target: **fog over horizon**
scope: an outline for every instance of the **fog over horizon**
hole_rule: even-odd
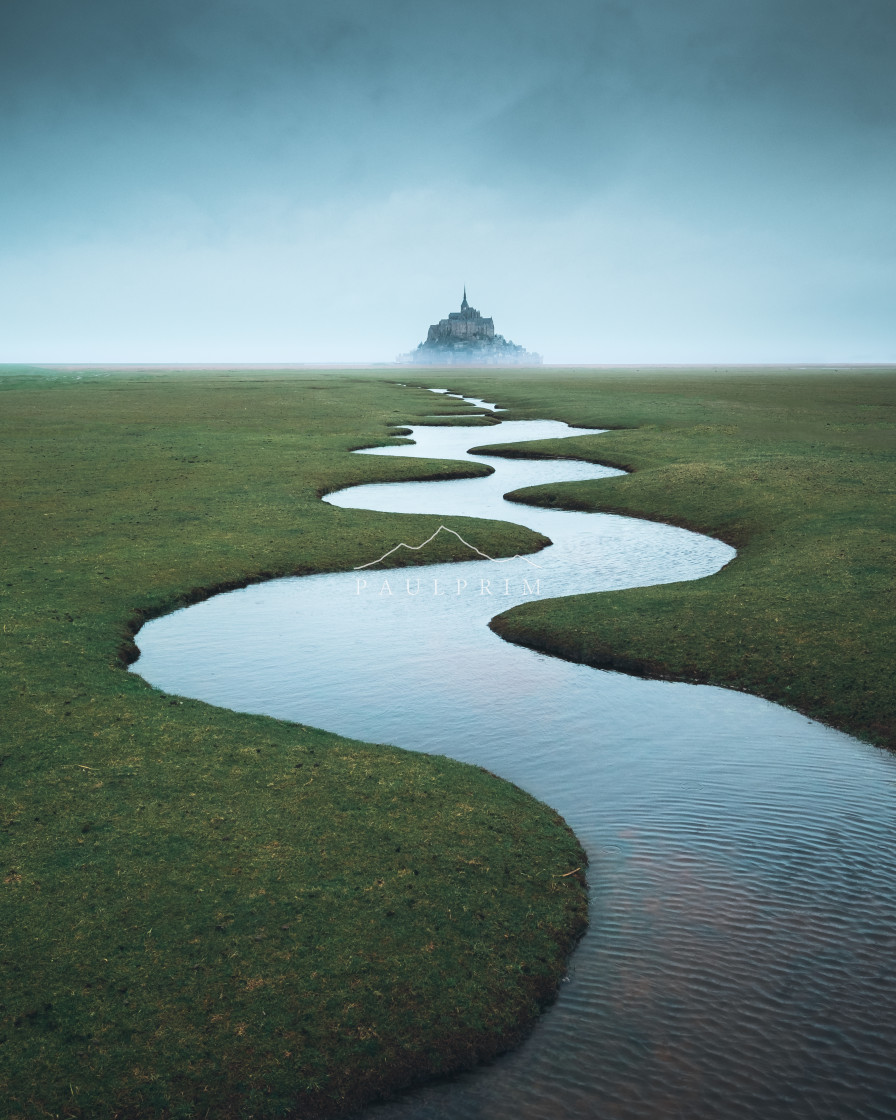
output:
[[[896,360],[896,7],[891,0],[615,0],[560,0],[549,7],[526,0],[459,0],[446,6],[400,0],[128,0],[7,0],[0,16],[0,362],[386,363],[423,340],[428,326],[459,306],[462,289],[502,334],[554,363],[884,363]]]

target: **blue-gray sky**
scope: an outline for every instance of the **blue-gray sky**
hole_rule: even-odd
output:
[[[892,0],[456,0],[326,0],[4,0],[0,8],[0,362],[388,361],[423,338],[428,325],[458,306],[462,286],[502,334],[556,362],[883,362],[896,360],[896,6]]]

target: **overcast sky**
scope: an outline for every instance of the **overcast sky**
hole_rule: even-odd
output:
[[[242,362],[389,361],[424,338],[428,325],[458,307],[463,287],[500,333],[555,362],[885,362],[896,358],[896,5],[892,0],[454,0],[2,0],[0,7],[0,362]]]

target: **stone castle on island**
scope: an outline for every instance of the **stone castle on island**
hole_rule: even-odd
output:
[[[532,353],[496,334],[492,318],[484,318],[479,311],[468,304],[465,287],[460,312],[451,312],[448,317],[429,327],[427,338],[411,353],[401,356],[400,361],[432,365],[531,365],[542,364],[540,355]]]

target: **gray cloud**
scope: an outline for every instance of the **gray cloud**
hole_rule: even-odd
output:
[[[692,248],[687,284],[717,286],[725,266],[718,247],[765,242],[804,267],[832,252],[851,267],[829,286],[825,315],[850,275],[871,275],[892,291],[894,135],[896,12],[890,0],[758,0],[736,5],[726,0],[561,0],[550,7],[525,0],[457,0],[449,6],[399,0],[139,0],[11,0],[0,9],[0,232],[17,262],[70,244],[115,243],[123,260],[146,234],[184,246],[301,240],[310,213],[327,223],[348,264],[354,258],[349,231],[362,213],[391,215],[395,197],[439,197],[446,211],[443,221],[414,231],[430,245],[434,267],[454,254],[444,241],[477,216],[457,212],[475,199],[499,260],[517,251],[500,238],[528,236],[539,246],[551,222],[609,222],[618,240],[641,224],[653,229],[655,255],[678,254],[681,236]],[[399,252],[384,244],[381,268],[400,283]],[[400,243],[422,217],[416,211],[390,236]],[[594,283],[581,260],[575,266],[581,284]]]

